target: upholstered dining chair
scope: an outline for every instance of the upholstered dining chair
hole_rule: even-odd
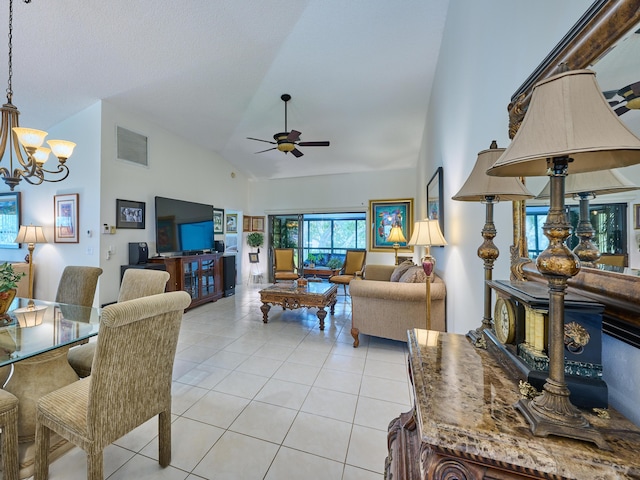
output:
[[[91,307],[93,304],[98,278],[102,274],[103,270],[99,267],[81,266],[67,266],[63,271],[58,286],[55,301],[61,303]]]
[[[3,480],[18,480],[19,474],[18,443],[18,398],[7,391],[0,389],[0,427],[2,430],[0,440],[2,444],[1,451],[3,466]]]
[[[274,248],[273,250],[274,266],[273,264],[274,283],[280,280],[297,280],[299,277],[294,261],[294,248]]]
[[[102,311],[92,371],[92,375],[43,396],[37,401],[35,461],[34,480],[48,479],[50,435],[53,431],[87,453],[87,480],[103,480],[103,451],[108,445],[153,417],[158,415],[159,462],[162,467],[168,466],[171,460],[171,394],[172,372],[183,311],[191,302],[191,297],[184,290],[139,298],[106,306]]]
[[[127,269],[124,273],[117,302],[121,302],[165,292],[166,284],[170,276],[167,271],[139,269]],[[91,342],[70,349],[67,355],[68,362],[81,379],[90,375],[96,346],[96,342]]]
[[[353,280],[357,276],[361,276],[365,265],[366,255],[366,250],[347,250],[342,268],[339,274],[330,277],[329,282],[342,285],[344,290],[346,296],[346,287],[352,279]]]

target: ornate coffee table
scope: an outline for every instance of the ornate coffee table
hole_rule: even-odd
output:
[[[260,297],[263,304],[260,308],[263,314],[263,322],[268,323],[268,313],[272,305],[280,305],[284,309],[295,309],[305,307],[314,308],[318,308],[317,314],[320,324],[320,330],[324,330],[324,320],[327,314],[325,308],[329,305],[331,315],[334,315],[337,295],[337,285],[325,283],[309,282],[307,285],[298,287],[293,283],[283,283],[275,284],[267,288],[260,291]]]

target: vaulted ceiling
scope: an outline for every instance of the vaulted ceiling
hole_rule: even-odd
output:
[[[217,152],[250,178],[265,179],[415,167],[422,138],[430,92],[446,16],[448,0],[193,0],[111,0],[107,2],[67,0],[13,0],[13,102],[21,111],[21,125],[46,129],[102,99],[144,117],[204,148]],[[276,150],[255,154],[271,145],[246,139],[250,137],[272,140],[275,133],[284,131],[283,92],[293,96],[288,105],[288,128],[302,132],[301,141],[330,140],[330,147],[299,147],[305,155],[299,158]],[[9,9],[6,2],[0,13],[0,38],[7,38]],[[0,46],[0,82],[6,82],[8,47]]]

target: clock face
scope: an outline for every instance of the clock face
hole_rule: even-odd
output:
[[[513,342],[515,335],[515,324],[516,320],[515,309],[513,303],[506,299],[499,297],[496,301],[494,313],[494,328],[496,336],[501,343],[505,344]]]

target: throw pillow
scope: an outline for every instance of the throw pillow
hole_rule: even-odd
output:
[[[422,266],[413,266],[407,270],[400,278],[399,282],[404,283],[425,283],[427,278]]]
[[[414,265],[410,260],[406,260],[396,267],[393,272],[390,278],[391,283],[392,282],[398,282],[404,273],[410,268],[414,266]]]

